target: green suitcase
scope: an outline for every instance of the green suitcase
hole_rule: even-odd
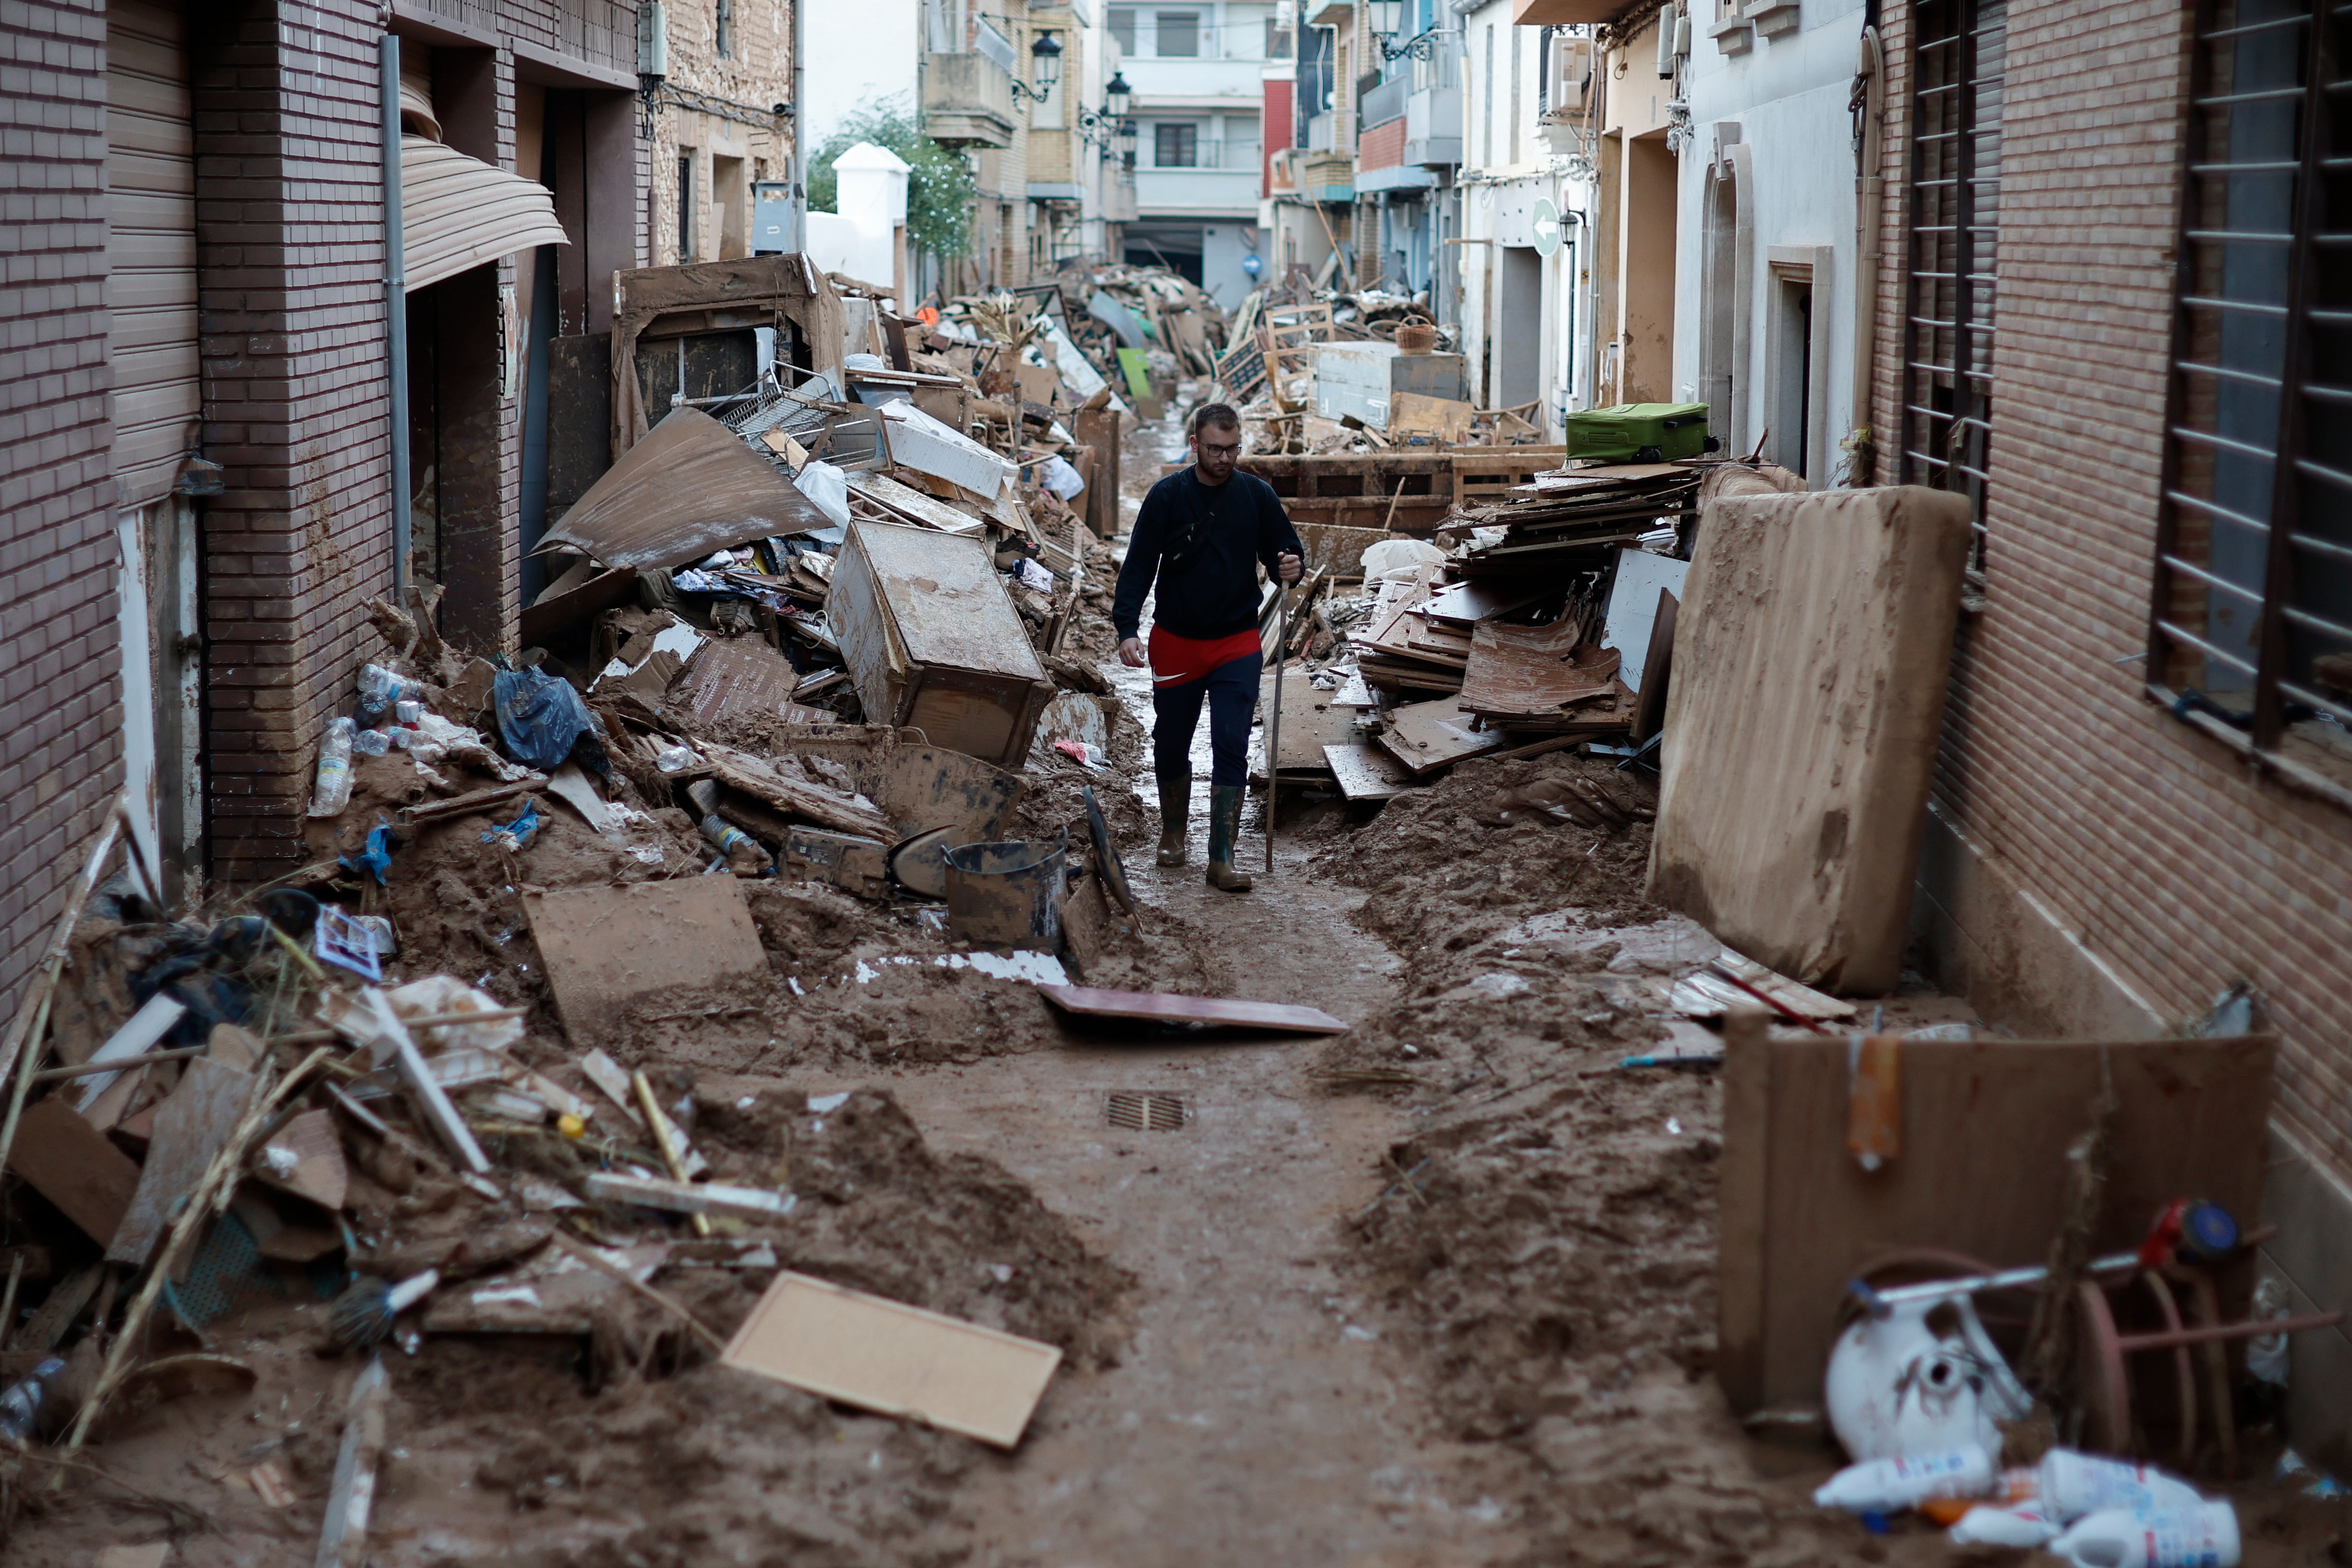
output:
[[[1566,454],[1569,458],[1616,462],[1660,462],[1698,457],[1707,449],[1707,405],[1645,403],[1575,412],[1566,417]]]

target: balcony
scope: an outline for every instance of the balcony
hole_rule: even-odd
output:
[[[1399,75],[1362,93],[1359,107],[1358,124],[1360,132],[1404,116],[1410,88],[1409,78]]]
[[[1355,160],[1353,153],[1342,150],[1318,149],[1310,150],[1297,163],[1300,195],[1317,203],[1346,203],[1354,200]]]
[[[1245,168],[1139,168],[1136,176],[1137,206],[1144,216],[1254,218],[1258,199],[1261,174],[1255,163]]]
[[[951,148],[1004,148],[1010,145],[1015,123],[1010,76],[1003,67],[981,53],[928,53],[923,88],[924,129],[936,142]]]
[[[1119,68],[1131,86],[1138,110],[1165,105],[1196,106],[1230,100],[1247,100],[1251,108],[1263,100],[1262,61],[1201,57],[1197,58],[1127,58]]]
[[[1404,163],[1424,166],[1458,165],[1462,160],[1463,106],[1459,87],[1451,85],[1415,91],[1406,98]]]

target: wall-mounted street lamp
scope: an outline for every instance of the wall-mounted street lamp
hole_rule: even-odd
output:
[[[1025,97],[1034,101],[1044,101],[1060,79],[1064,48],[1056,37],[1050,33],[1040,33],[1032,46],[1033,75],[1032,83],[1024,83],[1016,78],[1009,85],[1016,101]]]
[[[1106,88],[1105,107],[1100,110],[1085,110],[1077,117],[1083,141],[1108,148],[1127,123],[1127,115],[1131,100],[1131,89],[1122,73],[1115,74]]]

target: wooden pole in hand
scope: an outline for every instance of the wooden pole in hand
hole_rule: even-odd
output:
[[[1288,586],[1281,582],[1277,572],[1278,603],[1278,633],[1275,665],[1274,699],[1267,742],[1268,795],[1265,826],[1266,873],[1271,874],[1275,864],[1276,817],[1278,795],[1279,734],[1287,642]]]

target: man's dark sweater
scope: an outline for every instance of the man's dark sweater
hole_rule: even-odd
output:
[[[1278,574],[1278,554],[1305,552],[1270,483],[1237,468],[1223,486],[1204,486],[1190,465],[1153,485],[1139,510],[1115,594],[1112,620],[1121,639],[1138,637],[1143,604],[1158,578],[1153,623],[1181,637],[1213,640],[1255,627],[1261,586],[1252,562],[1264,563],[1270,578]]]

